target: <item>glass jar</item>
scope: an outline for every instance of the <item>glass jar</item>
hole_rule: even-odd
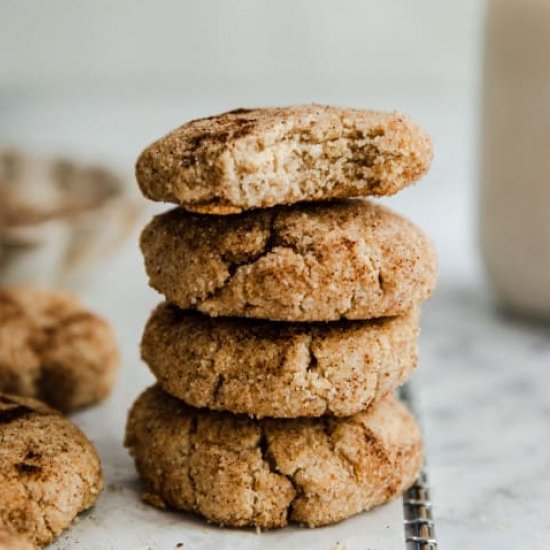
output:
[[[491,0],[487,18],[484,75],[482,169],[480,221],[482,253],[488,273],[500,302],[509,309],[529,316],[550,318],[550,0]]]

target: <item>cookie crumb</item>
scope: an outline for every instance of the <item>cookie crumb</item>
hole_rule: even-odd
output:
[[[141,494],[142,501],[148,504],[161,509],[165,509],[166,508],[166,504],[165,503],[158,495],[147,492],[145,492]]]

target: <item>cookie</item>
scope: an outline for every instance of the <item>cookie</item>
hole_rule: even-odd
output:
[[[146,500],[157,505],[195,512],[218,524],[232,526],[282,527],[292,520],[312,527],[334,523],[396,497],[412,484],[421,467],[423,450],[420,432],[410,413],[392,397],[387,397],[366,411],[347,418],[322,417],[317,419],[261,420],[192,408],[162,392],[157,386],[145,391],[131,408],[125,442],[147,487]]]
[[[172,302],[185,309],[194,308],[211,316],[251,317],[283,321],[329,321],[343,319],[365,319],[402,314],[429,297],[435,285],[436,267],[434,249],[424,234],[405,218],[380,205],[363,200],[348,200],[251,211],[240,215],[208,217],[190,213],[178,208],[155,217],[142,232],[141,245],[150,284]]]
[[[92,506],[97,499],[103,485],[103,481],[99,459],[92,445],[78,428],[60,414],[37,400],[6,394],[0,394],[0,529],[27,539],[38,547],[48,544],[69,526],[78,513]]]
[[[239,109],[218,115],[191,121],[149,146],[140,156],[136,165],[136,177],[143,194],[152,200],[174,202],[191,211],[214,214],[228,214],[254,208],[264,208],[282,204],[350,197],[391,195],[421,178],[428,171],[432,158],[432,148],[429,136],[406,116],[393,112],[380,112],[318,105],[277,108]]]
[[[8,531],[0,527],[0,550],[34,550],[34,545],[26,538]]]
[[[57,409],[68,412],[103,400],[111,392],[118,365],[118,353],[112,330],[107,322],[86,310],[76,298],[67,294],[24,286],[0,288],[0,391],[41,399]]]
[[[324,415],[347,416],[366,409],[370,404],[397,388],[414,370],[417,358],[418,312],[412,311],[402,316],[368,321],[344,321],[327,324],[281,323],[231,318],[213,319],[189,310],[183,310],[164,302],[153,313],[146,326],[141,345],[142,356],[165,391],[193,406],[263,417],[289,418]]]

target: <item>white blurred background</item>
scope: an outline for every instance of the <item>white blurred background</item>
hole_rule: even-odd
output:
[[[131,180],[133,161],[145,145],[190,118],[241,106],[318,102],[369,108],[395,109],[407,112],[427,128],[435,140],[436,158],[432,172],[424,182],[391,200],[412,216],[432,234],[438,246],[475,248],[475,156],[481,37],[485,2],[478,0],[389,0],[384,2],[359,0],[212,0],[80,1],[0,0],[0,142],[40,151],[61,152],[122,166]],[[465,270],[463,264],[442,258],[442,273]]]
[[[357,85],[368,85],[372,79],[389,81],[402,79],[419,83],[444,82],[457,86],[469,85],[472,75],[472,63],[475,59],[478,23],[484,3],[479,0],[415,0],[390,0],[383,2],[359,0],[230,0],[90,1],[53,0],[48,2],[37,0],[3,0],[0,28],[1,85],[9,87],[48,86],[57,88],[61,85],[94,83],[179,84],[192,89],[222,85],[228,80],[253,85],[259,82],[283,84],[292,87],[298,82],[346,79]]]
[[[485,2],[478,0],[389,0],[384,2],[359,0],[182,0],[140,1],[0,0],[0,138],[48,148],[78,149],[81,143],[89,155],[114,155],[128,159],[147,141],[193,114],[251,103],[262,104],[321,101],[407,110],[421,116],[418,98],[444,116],[451,105],[471,100],[476,91],[479,57],[479,31]]]

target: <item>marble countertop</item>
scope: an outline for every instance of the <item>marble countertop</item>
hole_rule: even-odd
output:
[[[91,157],[116,158],[127,169],[141,147],[170,127],[190,117],[242,105],[315,101],[388,108],[398,107],[414,115],[434,136],[436,155],[433,170],[423,183],[385,201],[423,227],[437,245],[440,267],[439,289],[423,309],[420,366],[414,378],[413,387],[427,442],[428,471],[431,481],[437,535],[442,549],[546,549],[550,538],[550,403],[550,327],[530,324],[497,313],[480,266],[476,243],[476,153],[475,97],[447,87],[426,89],[409,85],[406,93],[402,88],[378,89],[369,94],[341,89],[289,91],[227,91],[226,95],[144,96],[99,93],[64,96],[52,92],[40,95],[0,94],[0,140],[41,148],[60,149]],[[139,360],[138,343],[147,315],[160,298],[148,289],[137,247],[137,233],[129,245],[107,264],[101,267],[83,293],[88,304],[103,314],[115,325],[122,350],[123,366],[117,390],[106,405],[77,415],[76,420],[86,430],[103,423],[112,429],[97,441],[102,455],[108,455],[106,470],[111,507],[123,506],[125,488],[108,480],[130,477],[129,459],[120,446],[125,411],[140,389],[151,381],[151,377]],[[104,524],[95,528],[110,531],[125,517],[106,513]],[[370,547],[385,550],[387,546],[379,546],[373,530]],[[62,538],[56,548],[73,548]],[[145,538],[141,548],[158,548]],[[319,547],[320,538],[312,535],[311,546]],[[124,527],[131,533],[135,518]],[[115,542],[109,548],[128,548]],[[137,517],[151,513],[144,508]],[[219,548],[229,546],[216,539]]]
[[[444,548],[478,549],[531,548],[547,548],[550,534],[550,478],[547,472],[550,465],[550,402],[548,398],[550,379],[550,329],[502,317],[494,311],[482,287],[475,282],[458,281],[441,287],[438,294],[427,308],[423,318],[422,351],[422,366],[414,382],[427,438],[429,465],[438,536]]]

